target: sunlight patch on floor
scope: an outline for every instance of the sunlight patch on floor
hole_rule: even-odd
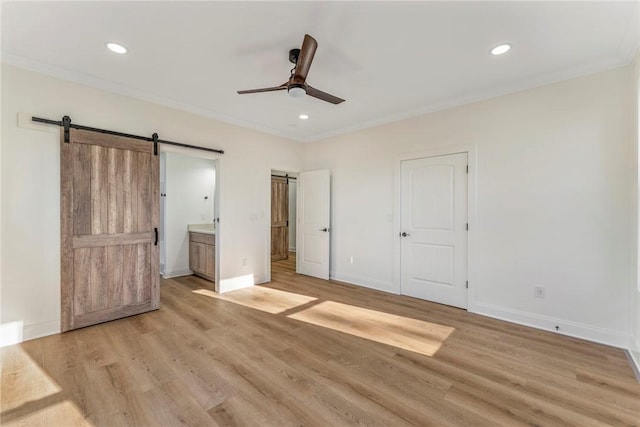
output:
[[[76,404],[68,400],[64,400],[50,407],[47,414],[47,419],[48,425],[53,426],[73,425],[74,426],[87,426],[89,427],[93,425],[88,420],[84,418],[81,412],[76,405]]]
[[[455,328],[406,317],[330,301],[325,301],[304,310],[287,316],[294,319],[377,342],[430,356],[434,355],[446,340],[453,332]]]
[[[42,399],[61,391],[59,385],[45,372],[40,367],[20,345],[13,345],[2,349],[0,353],[2,371],[1,398],[1,405],[2,412],[13,409],[30,401]]]
[[[3,427],[15,426],[92,426],[91,422],[85,418],[75,403],[67,399],[59,399],[59,396],[53,395],[42,399],[33,401],[11,410],[4,410],[0,415]]]
[[[278,314],[308,303],[316,300],[316,298],[298,294],[260,286],[256,286],[249,288],[235,291],[223,294],[219,294],[207,289],[193,290],[194,293],[234,303],[273,314]]]
[[[205,289],[193,290],[194,293],[238,304],[272,314],[283,314],[288,318],[327,328],[377,342],[429,356],[433,356],[456,328],[425,321],[332,301],[323,301],[313,297],[261,286],[253,287],[222,294]]]
[[[0,417],[3,426],[22,425],[76,425],[91,426],[75,403],[65,398],[62,388],[34,361],[29,353],[23,349],[21,345],[14,345],[1,349],[0,355],[2,374],[0,405]]]

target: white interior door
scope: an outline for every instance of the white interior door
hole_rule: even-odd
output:
[[[407,295],[462,308],[467,308],[467,152],[448,155],[409,160],[401,162],[401,293]]]
[[[215,231],[214,238],[214,259],[215,273],[214,288],[215,292],[220,292],[220,282],[221,260],[221,237],[220,214],[221,211],[220,206],[220,186],[221,188],[220,182],[221,178],[220,159],[214,159],[214,193],[213,197],[214,205],[214,217],[213,219]]]
[[[297,244],[297,272],[303,274],[323,279],[329,279],[330,239],[330,170],[317,170],[308,172],[300,172],[298,179],[298,215]]]

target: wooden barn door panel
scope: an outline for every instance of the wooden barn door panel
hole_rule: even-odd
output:
[[[61,165],[62,321],[62,330],[66,331],[156,309],[159,305],[159,252],[155,237],[159,219],[159,165],[158,156],[153,155],[151,143],[89,131],[70,129],[70,143],[61,142]]]
[[[271,260],[275,261],[288,259],[289,238],[288,227],[289,198],[288,187],[288,179],[279,177],[272,177],[271,192]]]

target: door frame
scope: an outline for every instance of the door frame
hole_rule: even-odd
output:
[[[403,161],[463,153],[467,153],[469,169],[467,180],[467,219],[469,226],[467,246],[467,275],[469,283],[467,298],[467,311],[476,312],[477,289],[476,284],[476,247],[478,223],[477,218],[477,145],[463,145],[461,146],[437,146],[429,149],[406,153],[396,156],[394,163],[394,182],[395,194],[394,198],[393,243],[393,280],[395,293],[401,294],[401,244],[399,235],[401,226],[401,204],[402,190],[401,167]]]
[[[271,267],[271,175],[274,171],[281,172],[298,175],[301,171],[300,168],[297,168],[289,166],[279,166],[271,164],[268,164],[266,168],[265,183],[265,232],[265,280],[263,281],[255,282],[257,284],[270,282],[272,278],[271,275],[272,270]],[[298,259],[296,251],[296,274],[297,272]],[[296,202],[296,218],[299,211],[298,206]]]
[[[224,186],[223,172],[223,156],[218,153],[213,153],[202,151],[194,152],[194,149],[159,144],[159,153],[175,153],[193,157],[214,160],[215,176],[214,205],[214,217],[218,218],[222,217],[223,207],[220,202]],[[222,256],[221,251],[222,246],[221,242],[223,234],[224,222],[221,220],[215,224],[215,232],[214,236],[215,248],[215,278],[214,291],[220,293],[221,262]],[[162,233],[165,233],[165,224],[159,224],[162,228]]]

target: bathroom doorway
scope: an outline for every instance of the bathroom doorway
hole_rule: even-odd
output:
[[[293,275],[296,271],[296,228],[297,220],[296,216],[297,206],[297,173],[275,170],[271,170],[271,200],[270,242],[271,278],[275,274]]]
[[[216,186],[217,165],[218,160],[199,156],[195,153],[173,152],[161,152],[160,169],[160,274],[165,278],[194,275],[210,283],[211,290],[215,289],[216,275],[217,229],[216,214],[219,210]]]

